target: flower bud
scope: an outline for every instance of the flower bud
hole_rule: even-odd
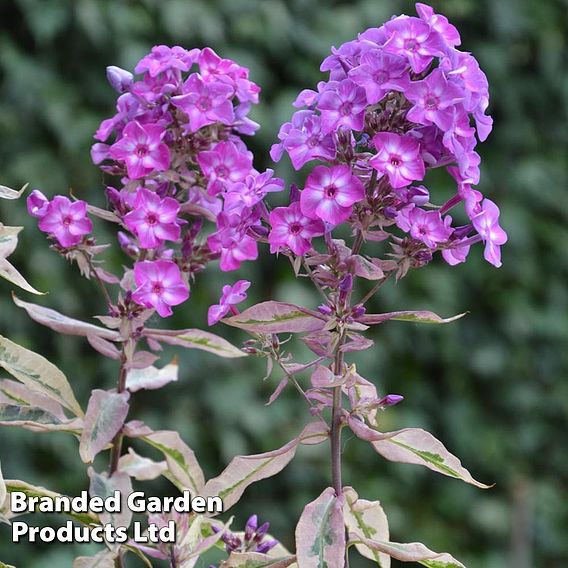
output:
[[[321,304],[323,305],[319,305],[317,309],[323,315],[330,316],[333,312],[332,308],[329,306],[325,304]]]
[[[245,540],[250,541],[253,537],[255,532],[258,526],[258,519],[257,515],[252,515],[248,520],[245,526]]]
[[[290,204],[291,204],[300,200],[300,192],[298,186],[295,184],[291,184],[290,189],[289,196]]]
[[[353,286],[353,279],[352,275],[348,272],[341,280],[339,284],[339,300],[341,304],[345,304],[346,301],[349,294],[352,290]]]
[[[379,401],[379,405],[384,406],[393,406],[401,402],[404,398],[402,395],[393,394],[389,394],[384,397]]]
[[[41,191],[37,190],[33,190],[27,199],[27,207],[29,215],[38,218],[42,218],[45,214],[49,205],[49,201],[46,197]]]
[[[366,309],[363,305],[358,305],[353,307],[351,313],[353,318],[358,318],[362,316],[366,313]]]
[[[127,91],[132,84],[133,80],[133,74],[119,67],[115,66],[108,66],[106,70],[107,79],[112,87],[118,92],[123,93]]]

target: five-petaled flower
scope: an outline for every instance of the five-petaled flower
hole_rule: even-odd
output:
[[[283,247],[288,247],[297,255],[302,256],[311,249],[311,241],[313,237],[323,235],[325,231],[325,224],[320,220],[307,217],[302,213],[299,202],[295,202],[287,207],[277,207],[270,213],[269,220],[271,231],[269,235],[269,240],[271,252],[277,252]]]
[[[336,226],[346,220],[351,214],[353,204],[364,199],[365,191],[362,183],[357,177],[353,175],[350,167],[346,165],[338,165],[330,168],[323,166],[316,166],[308,177],[300,198],[301,210],[303,214],[312,219],[321,219]]]
[[[137,262],[134,267],[134,277],[137,288],[132,295],[133,300],[138,304],[148,308],[154,308],[160,316],[165,317],[169,316],[173,313],[171,307],[185,302],[189,296],[189,286],[183,281],[180,269],[175,262],[166,260],[158,260],[156,261],[145,261]]]
[[[79,201],[71,202],[67,197],[57,195],[48,204],[40,218],[38,225],[41,231],[47,233],[56,238],[56,239],[62,247],[71,247],[80,243],[83,236],[92,231],[92,222],[87,216],[87,203],[84,201]],[[33,204],[38,196],[35,192],[30,197],[28,201],[28,207],[36,207]],[[45,207],[45,203],[41,208]]]
[[[472,222],[473,225],[485,244],[484,257],[487,261],[497,267],[501,267],[501,257],[500,246],[507,242],[507,233],[499,226],[499,218],[500,212],[498,207],[492,200],[485,198],[481,204],[481,209],[479,213],[473,217]]]
[[[209,307],[208,312],[208,325],[213,325],[219,321],[230,311],[236,314],[237,312],[235,305],[243,301],[247,298],[246,290],[250,287],[251,282],[244,280],[240,280],[235,283],[236,284],[223,286],[222,293],[219,303]]]
[[[158,247],[165,241],[177,241],[180,236],[180,226],[177,216],[180,209],[179,203],[171,197],[160,198],[156,193],[144,188],[138,188],[133,205],[133,210],[126,214],[123,219],[124,223],[129,230],[137,236],[140,247],[147,249]]]
[[[425,166],[420,154],[420,144],[415,138],[386,132],[380,132],[373,137],[373,143],[378,153],[369,160],[370,165],[381,173],[388,175],[389,181],[393,188],[399,188],[407,186],[414,180],[422,180],[425,175]]]
[[[139,179],[155,171],[166,171],[170,164],[170,152],[168,147],[162,140],[165,134],[165,129],[157,124],[141,124],[137,121],[132,121],[123,129],[123,137],[110,147],[110,156],[115,159],[126,164],[128,177],[132,179]]]

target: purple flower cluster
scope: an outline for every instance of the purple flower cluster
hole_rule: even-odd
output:
[[[258,237],[264,234],[260,220],[267,215],[263,200],[267,193],[283,190],[283,181],[273,177],[273,170],[261,172],[254,169],[252,154],[241,139],[241,135],[252,135],[259,126],[247,117],[251,106],[258,102],[260,88],[250,80],[248,70],[231,60],[220,58],[211,48],[187,50],[180,47],[157,46],[136,65],[135,72],[143,75],[137,80],[131,73],[116,67],[108,67],[107,78],[119,94],[116,115],[102,122],[95,135],[92,157],[105,173],[121,176],[120,188],[107,187],[110,209],[121,226],[119,241],[124,251],[133,258],[135,290],[131,298],[141,306],[153,307],[163,316],[171,314],[171,306],[182,303],[189,295],[189,280],[212,260],[219,259],[222,271],[236,270],[243,261],[256,259],[258,255]],[[205,221],[215,222],[216,230],[205,233]],[[214,315],[213,322],[223,316]],[[225,310],[221,303],[218,312]]]
[[[270,523],[266,522],[258,527],[258,519],[257,515],[252,515],[247,521],[244,533],[236,534],[229,531],[224,531],[221,539],[225,544],[226,550],[229,554],[233,552],[254,552],[263,554],[267,553],[278,544],[278,540],[267,538]],[[221,530],[212,525],[214,532]]]
[[[320,82],[316,91],[303,90],[293,104],[300,109],[279,131],[279,143],[272,146],[271,155],[277,162],[286,151],[296,170],[313,159],[325,163],[314,168],[307,180],[297,206],[295,196],[289,208],[279,208],[279,214],[270,217],[272,229],[269,239],[274,251],[286,246],[297,255],[305,254],[311,247],[310,242],[322,229],[310,222],[325,223],[327,231],[346,221],[366,239],[373,240],[373,228],[395,226],[408,235],[403,239],[393,236],[393,247],[398,256],[411,256],[422,263],[428,262],[435,251],[439,251],[451,266],[465,260],[472,244],[483,240],[486,260],[496,266],[501,266],[500,247],[508,237],[499,224],[499,208],[472,187],[480,181],[480,158],[476,150],[477,140],[484,141],[492,129],[492,118],[485,114],[489,101],[487,79],[473,56],[456,48],[460,43],[459,33],[453,25],[427,5],[418,3],[416,7],[419,17],[399,16],[379,27],[370,29],[336,49],[322,63],[321,70],[330,72],[329,80]],[[456,194],[440,206],[431,204],[429,190],[422,184],[428,169],[445,167],[456,183]],[[448,212],[463,201],[467,223],[456,227]]]

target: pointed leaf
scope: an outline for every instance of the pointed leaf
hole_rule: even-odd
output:
[[[315,313],[293,304],[271,301],[267,301],[251,307],[239,314],[222,320],[226,324],[254,333],[288,333],[309,332],[323,329],[326,322]]]
[[[102,551],[96,555],[92,557],[79,557],[75,559],[72,568],[115,568],[115,561],[116,555],[110,551]]]
[[[126,473],[131,477],[139,481],[151,480],[155,479],[167,471],[168,467],[166,461],[158,462],[139,455],[131,448],[129,448],[128,453],[120,458],[118,467],[119,471]]]
[[[359,498],[356,492],[350,487],[344,487],[344,494],[345,498],[344,513],[345,525],[349,532],[371,539],[388,542],[389,538],[389,528],[387,518],[379,501],[369,501]],[[373,549],[361,543],[355,545],[361,555],[375,562],[379,568],[390,568],[391,564],[390,556]]]
[[[151,390],[159,389],[167,384],[178,380],[178,373],[179,367],[176,360],[160,369],[150,366],[144,369],[130,369],[127,374],[126,383],[126,388],[131,392],[135,392],[142,389]]]
[[[44,293],[39,291],[29,284],[16,268],[7,260],[3,258],[0,258],[0,277],[30,293],[38,295],[44,295]]]
[[[35,486],[19,480],[6,479],[5,482],[8,493],[17,492],[23,492],[29,497],[47,498],[55,501],[56,498],[62,495],[40,486]],[[77,521],[83,524],[100,524],[99,517],[93,513],[79,513],[72,511],[64,514]]]
[[[88,334],[87,339],[90,345],[98,352],[104,356],[114,360],[120,360],[121,356],[121,352],[112,342],[102,338],[96,335]]]
[[[474,480],[471,475],[462,465],[459,459],[448,451],[442,443],[431,434],[421,429],[408,428],[396,432],[384,433],[389,436],[386,440],[372,442],[375,451],[390,461],[404,463],[422,465],[432,470],[448,476],[453,477],[480,488],[485,489],[492,487]]]
[[[226,340],[212,333],[196,329],[173,330],[145,329],[144,334],[147,338],[166,343],[187,348],[203,350],[225,358],[232,358],[245,357],[246,354]]]
[[[109,524],[115,527],[123,526],[128,528],[131,522],[133,513],[127,506],[127,499],[132,491],[132,484],[130,478],[126,473],[120,472],[115,472],[110,478],[106,473],[100,474],[96,472],[90,466],[88,473],[90,480],[89,492],[92,497],[95,496],[101,497],[103,500],[114,495],[114,491],[120,491],[121,503],[120,512],[109,512],[107,511],[100,513],[100,519],[103,524]]]
[[[293,458],[300,443],[309,445],[323,442],[327,437],[327,431],[321,422],[315,422],[308,425],[298,437],[277,450],[260,454],[245,456],[236,456],[219,476],[208,481],[203,490],[203,496],[219,496],[223,500],[224,508],[228,509],[238,501],[248,486],[256,482],[273,476],[280,472]]]
[[[393,558],[405,562],[417,562],[429,568],[466,568],[463,564],[447,553],[438,553],[431,550],[421,543],[405,543],[383,542],[356,535],[350,535],[350,544],[362,543],[371,549],[387,554]]]
[[[61,420],[49,412],[39,407],[15,405],[12,404],[0,403],[0,426],[15,426],[38,433],[51,432],[57,431],[70,433],[74,435],[79,435],[82,428],[82,419]]]
[[[14,295],[13,300],[16,305],[26,310],[29,316],[35,321],[57,332],[70,335],[87,336],[97,336],[104,339],[115,341],[120,340],[120,334],[116,331],[104,328],[85,322],[68,317],[52,309],[22,301]]]
[[[40,393],[27,388],[19,382],[3,378],[0,382],[0,393],[5,402],[16,404],[23,406],[31,406],[38,407],[46,411],[63,421],[67,420],[62,405],[51,398]]]
[[[0,568],[15,568],[14,566],[5,564],[4,562],[0,561]]]
[[[329,487],[314,501],[307,505],[302,513],[296,528],[296,544],[298,565],[304,568],[344,568],[346,546],[343,516],[343,496],[337,497],[333,488]]]
[[[164,454],[168,467],[168,472],[163,474],[182,491],[188,489],[193,496],[199,495],[205,484],[204,474],[197,460],[193,451],[183,441],[178,433],[174,431],[165,431],[149,432],[143,429],[139,434],[127,431],[127,436],[139,438]]]
[[[381,268],[364,257],[359,255],[355,255],[350,258],[350,262],[353,265],[355,274],[360,277],[373,281],[383,279],[385,275]]]
[[[97,389],[92,391],[84,420],[84,427],[80,442],[79,450],[81,458],[84,463],[92,463],[96,455],[106,447],[120,430],[124,424],[129,408],[129,392],[117,393]]]
[[[41,356],[20,346],[5,338],[0,335],[0,366],[29,388],[44,394],[58,402],[77,416],[82,416],[83,413],[64,374],[58,368]]]
[[[379,324],[390,320],[416,323],[435,324],[444,324],[452,322],[465,316],[466,313],[459,314],[455,316],[445,319],[430,311],[400,311],[396,312],[393,312],[381,314],[366,314],[358,318],[357,321],[361,323],[370,325]]]
[[[23,193],[29,184],[25,184],[19,191],[14,190],[5,186],[0,185],[0,199],[13,200],[18,199]]]
[[[282,558],[275,558],[268,555],[254,552],[248,552],[244,553],[238,552],[234,552],[230,554],[229,558],[221,563],[220,568],[287,568],[293,565],[296,561],[296,557],[292,555]]]

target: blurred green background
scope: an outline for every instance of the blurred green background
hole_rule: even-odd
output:
[[[380,499],[390,519],[393,541],[422,541],[435,550],[448,550],[471,568],[568,567],[568,258],[568,2],[564,0],[450,0],[432,3],[461,29],[463,49],[474,52],[490,81],[495,130],[479,150],[483,158],[480,190],[499,203],[510,240],[504,249],[504,265],[499,271],[483,261],[481,247],[475,247],[467,264],[452,268],[438,260],[395,285],[385,286],[372,310],[429,309],[446,316],[468,310],[468,317],[437,329],[393,322],[374,330],[375,348],[356,358],[361,373],[376,383],[380,392],[405,394],[404,403],[382,415],[383,428],[424,427],[440,437],[478,479],[497,485],[484,492],[417,467],[386,463],[361,441],[345,440],[345,483],[353,485],[364,499]],[[296,93],[320,80],[319,63],[331,48],[397,13],[415,13],[409,1],[223,0],[1,0],[0,5],[0,183],[14,187],[26,182],[50,195],[69,192],[103,206],[102,176],[88,156],[93,134],[100,121],[113,113],[114,94],[104,79],[107,64],[130,68],[156,43],[207,46],[250,67],[252,78],[263,87],[262,101],[252,115],[263,127],[250,142],[258,169],[271,166],[268,151],[280,124],[289,118]],[[197,454],[209,478],[217,474],[234,454],[268,451],[297,434],[307,415],[300,399],[290,390],[270,408],[263,405],[280,378],[277,373],[262,383],[263,367],[259,360],[219,360],[205,353],[177,351],[182,363],[180,380],[158,392],[136,394],[131,413],[157,429],[177,429]],[[75,270],[48,249],[45,240],[25,211],[25,202],[1,202],[0,217],[5,224],[26,226],[14,261],[32,283],[50,295],[35,301],[82,319],[101,313],[104,307],[92,283],[79,280]],[[292,545],[294,523],[305,503],[315,498],[328,483],[327,448],[302,448],[296,460],[277,478],[252,486],[235,509],[237,527],[253,512],[272,523],[272,532],[287,545]],[[109,388],[115,383],[115,364],[100,359],[81,338],[57,336],[28,319],[10,300],[10,286],[0,281],[0,333],[47,356],[68,374],[84,406],[92,387]],[[88,483],[73,440],[62,434],[44,435],[0,429],[0,453],[5,476],[17,478],[75,495]],[[261,264],[246,263],[237,274],[204,273],[193,290],[193,300],[175,314],[170,327],[205,327],[206,307],[216,300],[223,284],[243,277],[254,281],[249,301],[272,298],[315,305],[317,299],[303,282],[295,282],[285,259],[268,258],[266,250]],[[8,526],[0,526],[0,559],[27,568],[71,566],[72,556],[95,549],[69,545],[11,545]],[[214,330],[237,343],[247,337],[220,325]],[[296,178],[286,158],[276,170],[290,182]],[[114,242],[108,226],[98,222],[99,242]],[[171,492],[166,483],[152,482],[149,491]],[[118,268],[122,259],[117,252],[108,261]],[[370,564],[353,556],[353,567]]]

